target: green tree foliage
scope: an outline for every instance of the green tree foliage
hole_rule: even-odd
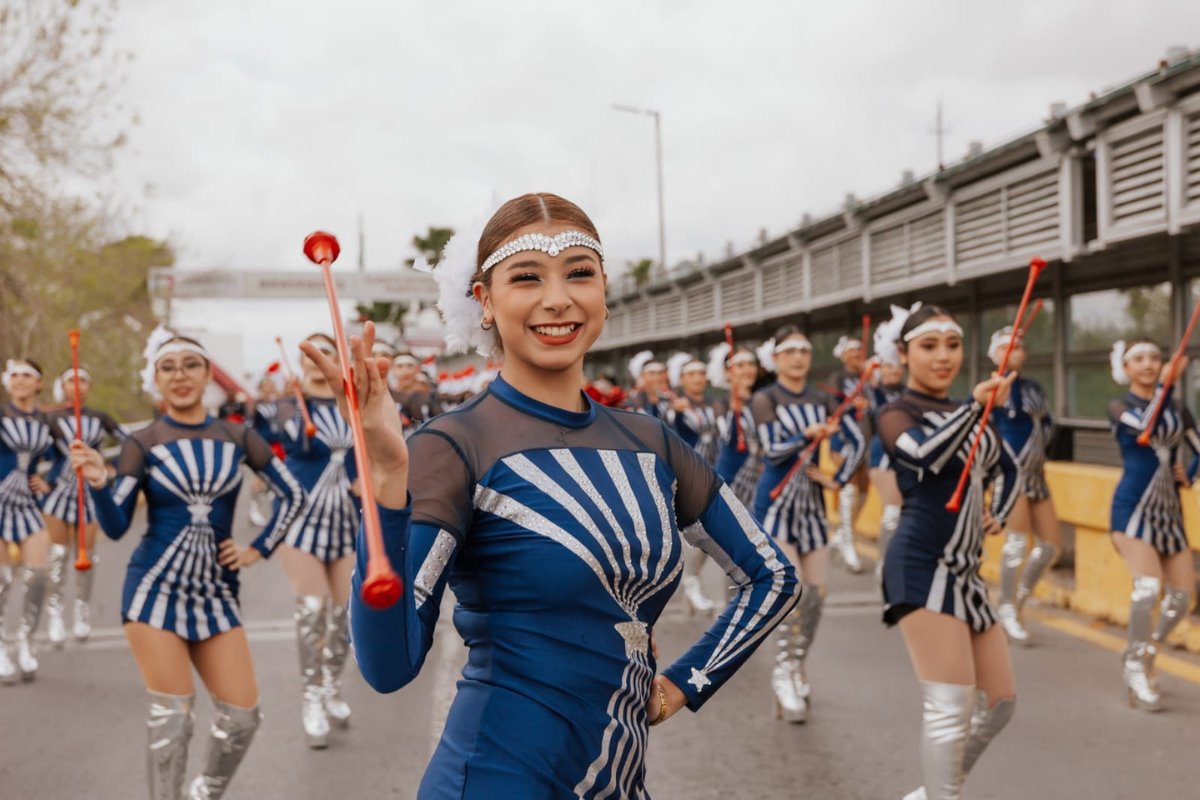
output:
[[[413,249],[430,264],[435,266],[440,259],[445,246],[454,233],[453,229],[431,226],[425,235],[413,235],[412,242]],[[403,332],[403,318],[409,307],[407,303],[372,302],[355,306],[360,319],[392,324]],[[416,256],[405,260],[405,265],[411,268],[416,260]]]
[[[653,260],[644,258],[636,262],[629,262],[628,267],[628,273],[632,276],[635,283],[638,288],[646,286],[650,281],[654,264]]]

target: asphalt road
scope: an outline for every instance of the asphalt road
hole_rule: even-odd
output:
[[[652,732],[648,782],[655,799],[800,797],[834,800],[884,800],[901,797],[918,784],[919,695],[899,634],[882,626],[872,577],[835,574],[810,667],[815,696],[808,724],[791,726],[774,721],[768,681],[773,645],[770,641],[698,715],[685,712]],[[1195,750],[1200,723],[1200,685],[1163,675],[1167,711],[1157,714],[1136,713],[1125,705],[1116,655],[1034,621],[1037,646],[1013,652],[1020,693],[1015,719],[986,753],[966,786],[966,798],[1083,798],[1109,800],[1196,796],[1200,786]],[[443,623],[422,675],[398,694],[375,695],[350,667],[344,694],[355,710],[351,729],[335,734],[327,751],[307,750],[299,724],[299,682],[287,584],[277,563],[256,564],[243,579],[243,609],[258,671],[266,720],[227,798],[411,798],[438,735],[465,654],[452,627]],[[144,797],[144,690],[118,627],[120,585],[125,563],[141,527],[136,521],[124,542],[102,542],[94,614],[97,630],[93,641],[54,653],[42,647],[42,669],[35,683],[0,688],[0,799],[9,800],[76,798],[119,800]],[[688,617],[678,596],[655,631],[663,660],[683,651],[701,632],[706,621]],[[209,705],[201,690],[196,734],[191,751],[193,775],[202,757]],[[717,596],[722,578],[711,564],[704,578],[710,595]],[[251,527],[243,519],[238,536],[248,542]]]

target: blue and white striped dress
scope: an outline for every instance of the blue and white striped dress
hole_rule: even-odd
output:
[[[715,465],[718,452],[719,436],[718,420],[725,412],[724,404],[717,404],[705,398],[697,400],[684,396],[690,406],[686,410],[679,412],[668,406],[666,421],[683,440],[695,449],[710,466]]]
[[[1200,437],[1194,420],[1188,410],[1176,408],[1172,401],[1173,389],[1164,393],[1161,386],[1149,402],[1130,393],[1109,403],[1109,416],[1123,459],[1123,471],[1112,500],[1111,530],[1148,543],[1161,555],[1169,556],[1188,549],[1179,492],[1172,466],[1185,437],[1194,454],[1200,453]],[[1148,420],[1148,409],[1160,401],[1166,404],[1159,416],[1148,446],[1139,445],[1137,440]],[[1194,479],[1200,460],[1195,454],[1187,469],[1188,479]]]
[[[385,543],[391,562],[404,579],[405,593],[397,604],[381,612],[361,604],[359,589],[366,567],[365,547],[359,546],[350,613],[356,658],[367,681],[379,691],[392,692],[415,678],[432,643],[444,589],[450,584],[457,600],[453,623],[470,649],[443,734],[416,796],[420,799],[491,800],[498,798],[647,798],[644,758],[648,744],[647,707],[657,666],[650,644],[650,633],[682,576],[683,539],[707,553],[737,585],[734,597],[707,633],[663,674],[682,690],[688,706],[696,711],[727,681],[799,599],[795,573],[780,551],[698,455],[657,419],[602,407],[583,396],[587,411],[571,412],[541,403],[518,392],[500,377],[482,395],[424,425],[411,438],[410,506],[402,510],[380,509]]]
[[[122,598],[122,619],[173,632],[190,641],[201,641],[240,625],[238,573],[217,564],[218,543],[231,537],[237,495],[242,483],[242,465],[250,466],[281,499],[272,518],[253,545],[265,556],[271,555],[270,541],[278,541],[303,504],[304,490],[259,435],[245,427],[209,417],[202,423],[190,426],[166,416],[130,436],[119,455],[116,482],[99,490],[90,487],[101,528],[113,540],[126,533],[133,519],[138,491],[146,493],[149,526],[129,562]]]
[[[46,416],[41,411],[25,412],[10,403],[0,409],[0,540],[18,544],[45,527],[43,516],[29,483],[30,477],[36,474],[38,463],[52,446],[51,430]]]
[[[57,459],[46,478],[53,488],[43,503],[43,513],[74,526],[77,521],[77,481],[75,471],[70,468],[70,446],[77,436],[74,411],[69,408],[53,413],[50,418]],[[84,407],[80,410],[83,433],[82,440],[88,447],[98,450],[107,434],[122,443],[129,435],[129,431],[107,414]],[[85,493],[85,521],[90,524],[96,520],[94,501]]]
[[[754,511],[756,517],[773,538],[793,544],[802,555],[828,546],[827,519],[823,487],[810,479],[802,468],[795,473],[776,499],[770,497],[772,490],[784,480],[810,443],[804,432],[810,426],[827,422],[836,406],[829,394],[807,386],[799,393],[793,393],[777,382],[755,393],[751,400],[751,407],[762,448],[765,467],[756,489]],[[853,477],[865,456],[865,438],[850,413],[840,418],[839,433],[845,458],[834,479],[842,486]],[[815,450],[810,461],[814,466],[817,462]]]
[[[884,407],[877,416],[877,427],[892,464],[903,499],[900,521],[883,561],[884,621],[893,625],[909,611],[922,608],[961,619],[975,632],[984,632],[997,621],[985,584],[979,574],[983,551],[983,521],[986,485],[992,484],[991,514],[1002,526],[1016,501],[1020,485],[1019,468],[1010,448],[989,424],[980,443],[958,512],[947,510],[978,429],[983,406],[976,402],[964,404],[944,398],[934,398],[909,389],[897,400]]]
[[[293,402],[280,404],[280,412],[288,416],[278,421],[289,470],[307,491],[304,505],[286,533],[285,543],[329,564],[353,553],[360,514],[358,503],[349,490],[356,475],[351,428],[338,412],[336,401],[329,399],[306,398],[307,406],[317,433],[311,440],[305,435],[303,418]]]
[[[1018,376],[1014,381],[1008,401],[1003,408],[997,408],[995,418],[998,430],[1014,453],[1021,467],[1023,494],[1031,500],[1040,501],[1051,497],[1044,473],[1047,451],[1053,426],[1048,399],[1042,387],[1034,380]]]
[[[732,490],[737,498],[748,508],[752,508],[758,483],[763,472],[762,445],[757,433],[752,412],[749,405],[743,405],[739,419],[735,418],[735,412],[731,409],[718,419],[719,447],[715,468],[718,475]],[[739,449],[739,423],[743,447]]]

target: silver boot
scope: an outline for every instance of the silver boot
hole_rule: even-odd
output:
[[[11,565],[5,564],[0,566],[0,684],[11,685],[16,683],[18,670],[11,658],[7,644],[4,639],[3,630],[7,602],[13,581],[13,569]],[[1,542],[0,546],[5,546]]]
[[[771,681],[775,702],[775,716],[777,720],[783,720],[789,723],[802,723],[806,721],[807,713],[807,699],[798,692],[798,677],[800,670],[793,651],[793,641],[799,637],[800,624],[798,608],[793,610],[777,628],[778,640],[778,651],[772,672]]]
[[[348,606],[329,603],[329,626],[323,656],[322,676],[323,680],[324,706],[327,718],[334,724],[341,728],[347,727],[352,713],[351,709],[340,693],[340,678],[350,650]]]
[[[1037,584],[1055,560],[1058,552],[1056,545],[1046,540],[1035,538],[1034,545],[1025,566],[1017,592],[1017,608],[1019,613],[1024,603],[1032,594]]]
[[[1175,587],[1167,586],[1164,590],[1160,610],[1159,619],[1152,635],[1153,642],[1159,646],[1165,645],[1168,636],[1181,621],[1187,616],[1190,606],[1190,596],[1187,591]]]
[[[64,545],[51,544],[49,550],[49,564],[48,589],[45,606],[47,617],[47,637],[54,649],[60,650],[64,647],[67,634],[64,616],[63,592],[65,576],[65,566],[68,550]]]
[[[1126,686],[1129,706],[1143,710],[1156,711],[1161,709],[1161,696],[1155,682],[1152,667],[1155,649],[1150,643],[1151,633],[1151,616],[1162,585],[1158,578],[1147,576],[1134,577],[1131,601],[1127,646],[1123,654],[1123,678]]]
[[[848,483],[841,488],[838,493],[839,507],[839,523],[834,536],[834,546],[841,556],[846,569],[853,574],[859,574],[862,570],[862,564],[854,545],[853,534],[853,525],[857,495],[857,487]]]
[[[307,742],[311,748],[323,748],[327,746],[330,727],[325,710],[322,665],[322,650],[327,628],[324,598],[315,596],[298,596],[293,617],[296,623],[298,655],[303,687],[302,702],[302,722]]]
[[[39,666],[34,639],[45,601],[48,581],[48,570],[44,568],[27,568],[25,570],[25,592],[22,616],[17,634],[17,662],[23,681],[34,681]]]
[[[1009,640],[1024,645],[1030,642],[1029,634],[1020,621],[1017,597],[1018,573],[1024,560],[1027,542],[1026,534],[1010,531],[1006,535],[1001,555],[1000,598],[997,611],[1001,626]]]
[[[147,770],[150,800],[180,800],[187,764],[187,756],[194,723],[194,695],[179,696],[149,691],[150,700],[147,721]]]
[[[969,735],[964,749],[963,768],[963,775],[968,775],[986,748],[995,737],[1010,721],[1015,710],[1015,698],[1002,698],[994,706],[990,706],[986,691],[978,691],[974,711],[972,715]]]
[[[930,800],[961,800],[961,789],[965,774],[963,763],[976,695],[975,687],[922,680],[923,703],[922,758],[925,796]]]
[[[81,643],[87,641],[92,630],[90,622],[90,602],[95,574],[101,559],[95,554],[90,555],[92,567],[85,571],[76,573],[76,597],[74,603],[73,634],[76,640]]]
[[[222,797],[249,747],[262,718],[262,714],[257,704],[251,708],[238,707],[213,698],[214,709],[204,770],[189,786],[189,800],[216,800]]]
[[[794,613],[798,616],[797,634],[792,637],[793,657],[797,667],[795,677],[798,695],[808,701],[811,694],[811,686],[807,676],[806,661],[811,649],[822,614],[824,601],[823,587],[815,584],[804,583],[802,587],[802,595]]]

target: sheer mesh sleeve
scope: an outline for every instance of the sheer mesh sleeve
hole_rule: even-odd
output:
[[[265,439],[255,430],[242,428],[243,448],[246,454],[246,462],[264,481],[268,487],[279,499],[275,506],[273,515],[252,545],[265,557],[269,557],[285,536],[292,522],[303,507],[305,496],[304,490],[282,461],[278,459]]]
[[[803,430],[796,430],[792,421],[779,419],[776,413],[774,400],[766,390],[755,393],[751,400],[751,411],[763,451],[763,457],[772,464],[781,464],[807,446],[809,440],[805,435]]]
[[[1188,462],[1187,473],[1189,483],[1194,481],[1197,473],[1200,469],[1200,431],[1198,431],[1195,418],[1185,406],[1180,412],[1183,422],[1183,434],[1192,455]]]
[[[410,465],[409,484],[413,522],[422,522],[449,530],[461,543],[470,527],[473,514],[473,489],[474,477],[470,475],[465,456],[451,438],[435,428],[425,427],[413,434],[408,441]]]
[[[721,482],[715,472],[699,454],[676,434],[662,424],[662,431],[667,449],[667,460],[677,478],[676,507],[677,523],[681,529],[695,522],[704,512]]]
[[[881,441],[890,454],[918,470],[927,470],[937,475],[954,456],[961,444],[966,440],[982,412],[982,408],[978,402],[973,401],[959,407],[947,415],[939,425],[931,430],[922,422],[922,416],[900,403],[893,404],[881,411],[879,421]]]
[[[136,506],[137,491],[141,488],[145,477],[145,448],[137,436],[131,436],[124,441],[117,462],[115,479],[100,490],[88,485],[88,490],[95,504],[97,519],[101,528],[109,538],[116,540],[123,536],[131,524]]]

